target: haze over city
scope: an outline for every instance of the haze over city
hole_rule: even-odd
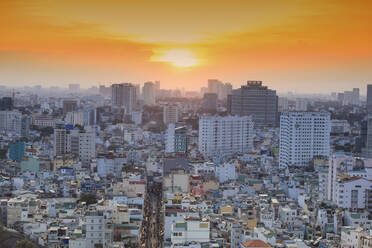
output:
[[[372,248],[372,1],[320,0],[150,0],[0,0],[0,248],[318,248]]]
[[[197,90],[206,83],[208,78],[218,78],[238,87],[250,79],[262,80],[279,92],[320,93],[359,87],[365,95],[363,86],[372,80],[372,62],[371,1],[236,1],[57,1],[16,1],[2,0],[0,6],[0,29],[0,84],[17,86],[39,84],[45,86],[57,85],[66,87],[70,83],[79,83],[83,87],[122,82],[142,83],[149,80],[160,80],[164,88],[184,88],[190,90]]]

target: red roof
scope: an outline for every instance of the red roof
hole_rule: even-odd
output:
[[[244,243],[242,243],[243,247],[247,248],[249,247],[256,248],[269,247],[273,247],[269,244],[268,244],[261,240],[252,240]]]

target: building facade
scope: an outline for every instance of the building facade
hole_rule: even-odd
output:
[[[203,155],[208,157],[222,155],[231,155],[237,153],[242,153],[251,151],[253,148],[253,124],[252,117],[248,116],[207,116],[205,115],[200,117],[199,122],[199,143],[198,141],[199,150]]]
[[[279,166],[283,168],[289,166],[307,166],[312,159],[316,156],[323,156],[328,157],[330,154],[330,130],[331,126],[330,121],[330,114],[327,112],[286,112],[281,115],[280,122],[280,134],[279,157]]]
[[[123,83],[119,84],[113,84],[112,87],[112,104],[113,106],[122,107],[124,108],[126,113],[129,114],[134,110],[135,110],[137,101],[136,91],[136,87],[133,85],[129,83]]]
[[[252,115],[255,125],[259,127],[264,126],[277,126],[278,110],[278,98],[275,91],[270,89],[266,86],[262,86],[262,81],[248,81],[247,85],[243,85],[240,89],[233,90],[231,95],[229,95],[228,100],[228,113],[235,115]]]

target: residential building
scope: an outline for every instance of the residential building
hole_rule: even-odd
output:
[[[286,112],[281,115],[280,122],[280,134],[279,157],[279,167],[296,166],[308,166],[310,161],[316,156],[323,156],[328,157],[330,154],[330,131],[331,127],[330,120],[330,114],[327,112]]]
[[[170,123],[174,123],[178,122],[179,115],[178,110],[178,109],[177,105],[172,104],[168,104],[163,106],[163,121],[165,125],[168,125]]]
[[[195,242],[205,243],[210,241],[210,225],[209,221],[191,217],[185,217],[185,221],[179,221],[172,225],[172,230],[171,241],[172,245],[181,244],[185,244]]]
[[[22,115],[20,112],[16,111],[0,111],[0,132],[13,133],[19,136],[21,136],[22,124]]]
[[[231,155],[237,153],[243,153],[252,151],[253,147],[253,122],[251,116],[212,116],[202,115],[199,120],[199,143],[198,141],[199,150],[203,155],[208,157],[213,156],[218,156]]]
[[[187,139],[187,128],[184,126],[178,126],[177,128],[175,123],[169,123],[168,126],[166,134],[166,138],[165,151],[167,153],[187,153],[187,148],[188,144]]]

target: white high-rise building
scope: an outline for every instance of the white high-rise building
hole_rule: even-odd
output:
[[[103,247],[107,247],[107,243],[105,239],[105,219],[102,213],[97,211],[90,211],[85,218],[86,222],[86,248]]]
[[[154,83],[150,82],[145,82],[142,90],[143,98],[145,105],[155,105],[156,90],[156,86]]]
[[[74,112],[69,112],[66,114],[65,121],[66,123],[74,125],[74,126],[77,125],[83,126],[84,125],[83,118],[83,112],[81,111],[72,111]]]
[[[170,123],[174,123],[178,122],[178,107],[175,105],[174,105],[168,104],[170,105],[165,105],[163,108],[163,120],[164,124],[168,125]]]
[[[252,151],[253,147],[253,122],[251,116],[202,116],[199,120],[199,150],[203,155],[208,157],[215,156],[231,155],[237,153],[242,153]]]
[[[307,166],[312,159],[316,156],[324,156],[328,157],[330,154],[330,131],[331,127],[330,114],[327,112],[286,112],[281,115],[280,122],[280,130],[279,163],[279,167],[296,166]]]
[[[79,159],[84,163],[89,163],[90,160],[96,156],[96,136],[94,131],[88,130],[90,131],[83,131],[79,133]]]
[[[22,115],[20,112],[16,111],[0,111],[0,132],[13,133],[17,135],[21,135],[22,123]]]

